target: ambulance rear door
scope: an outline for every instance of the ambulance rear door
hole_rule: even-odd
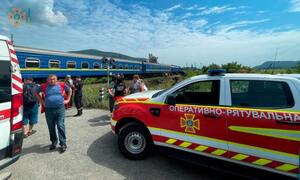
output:
[[[10,143],[10,134],[11,126],[10,122],[11,114],[11,71],[11,64],[10,60],[8,47],[5,41],[0,40],[0,160],[6,157],[7,149],[9,147]]]

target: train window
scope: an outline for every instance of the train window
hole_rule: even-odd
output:
[[[128,69],[128,64],[127,66],[126,64],[124,69]]]
[[[117,66],[116,65],[112,65],[112,69],[117,69]]]
[[[82,62],[81,66],[83,70],[84,69],[88,69],[89,67],[89,66],[88,62]]]
[[[35,58],[26,58],[25,63],[26,68],[39,68],[40,66],[40,60]]]
[[[105,63],[103,66],[103,69],[107,69],[107,65]]]
[[[60,68],[60,61],[58,60],[50,60],[49,62],[49,66],[47,67],[52,68]]]
[[[72,61],[68,61],[67,64],[67,68],[76,68],[76,62]]]
[[[123,69],[123,67],[121,63],[119,66],[119,69]]]
[[[93,66],[94,69],[100,69],[100,65],[98,63],[94,63]]]

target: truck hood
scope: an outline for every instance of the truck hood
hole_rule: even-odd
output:
[[[139,98],[144,99],[148,99],[152,98],[153,95],[158,92],[162,90],[152,90],[150,91],[146,91],[138,93],[135,93],[124,97],[124,99],[134,99],[132,98],[141,99]]]

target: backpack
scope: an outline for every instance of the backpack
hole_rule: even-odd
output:
[[[35,92],[37,88],[37,85],[33,84],[25,84],[24,87],[23,95],[23,99],[24,105],[29,105],[27,106],[33,105],[39,102],[38,101],[38,100],[36,96],[35,97]]]

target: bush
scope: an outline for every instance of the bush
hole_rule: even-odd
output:
[[[89,108],[97,108],[104,109],[108,110],[109,108],[108,95],[106,87],[107,87],[106,83],[106,79],[105,78],[105,83],[87,84],[85,83],[90,83],[96,81],[94,78],[88,78],[84,81],[83,92],[83,101],[84,107]],[[149,90],[156,90],[165,89],[171,87],[174,82],[174,77],[168,77],[158,77],[146,79],[143,79],[145,83]],[[101,87],[105,87],[105,95],[104,99],[100,100],[100,95],[99,91]],[[128,88],[131,82],[132,81],[124,81]],[[179,81],[178,82],[183,78],[179,77]]]
[[[109,109],[108,98],[107,93],[105,93],[105,95],[104,99],[100,100],[100,94],[99,92],[100,88],[99,84],[85,84],[83,87],[83,103],[86,108],[96,108],[105,109]]]
[[[98,78],[94,77],[95,78],[85,78],[83,81],[84,84],[91,84],[102,83],[106,83],[107,82],[107,78],[105,77]]]

